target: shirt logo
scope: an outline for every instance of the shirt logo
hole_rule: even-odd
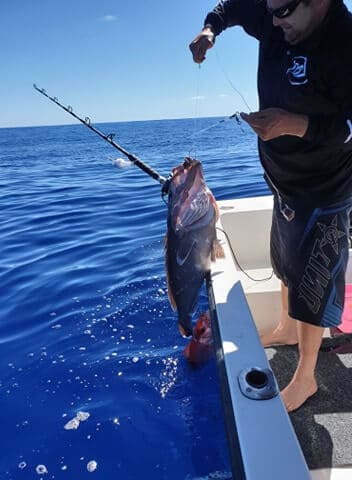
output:
[[[352,124],[351,120],[348,119],[347,121],[347,125],[349,129],[349,133],[347,138],[346,139],[344,143],[348,143],[352,138]]]
[[[290,85],[302,85],[307,83],[308,81],[306,74],[307,64],[307,57],[297,56],[292,58],[293,64],[286,72]]]

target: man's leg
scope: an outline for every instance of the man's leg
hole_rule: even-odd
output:
[[[282,282],[281,287],[281,295],[282,309],[280,321],[276,328],[271,332],[268,333],[261,336],[261,341],[264,347],[272,345],[294,345],[298,343],[297,324],[298,322],[290,317],[288,314],[288,289]]]
[[[315,326],[310,324],[293,319],[288,314],[288,289],[282,283],[281,287],[282,307],[282,313],[280,321],[274,331],[262,336],[261,339],[263,346],[267,346],[275,344],[293,345],[298,343],[299,347],[299,362],[293,378],[281,393],[283,400],[288,412],[298,409],[311,396],[316,393],[318,388],[315,377],[315,369],[324,328]]]
[[[297,321],[298,327],[299,353],[299,360],[297,368],[291,381],[281,393],[285,405],[288,412],[298,409],[309,397],[316,393],[318,388],[315,376],[315,371],[319,350],[321,344],[324,328]]]

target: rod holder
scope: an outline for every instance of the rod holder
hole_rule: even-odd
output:
[[[238,377],[239,386],[242,394],[248,398],[256,400],[265,400],[273,398],[279,394],[279,389],[275,378],[271,370],[258,367],[250,367],[241,371]]]

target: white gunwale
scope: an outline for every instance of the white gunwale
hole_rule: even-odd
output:
[[[242,478],[249,480],[302,480],[311,478],[315,480],[346,480],[352,478],[352,465],[339,465],[333,468],[320,468],[309,471],[303,452],[290,419],[279,395],[267,400],[253,400],[246,397],[241,391],[238,380],[241,372],[252,367],[260,370],[271,369],[267,355],[260,342],[259,334],[272,328],[278,321],[280,313],[280,281],[272,273],[269,252],[269,238],[273,201],[271,196],[219,201],[220,218],[217,225],[219,239],[225,249],[225,257],[212,264],[208,285],[217,357],[220,375],[226,427],[229,441],[229,447],[234,478],[238,480]],[[250,280],[238,267],[237,260],[246,273],[260,281]]]

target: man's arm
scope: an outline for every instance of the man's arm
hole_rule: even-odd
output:
[[[309,127],[304,138],[305,139],[314,143],[328,144],[338,146],[352,148],[352,113],[348,116],[324,116],[326,117],[319,116],[309,117]]]
[[[209,26],[212,30],[215,35],[219,35],[222,31],[229,27],[241,24],[240,17],[240,13],[242,8],[242,4],[246,2],[251,3],[253,2],[250,0],[245,0],[245,2],[239,0],[227,0],[223,1],[220,1],[212,11],[206,17],[204,23],[204,27]]]
[[[212,48],[215,42],[215,35],[213,31],[211,26],[206,26],[196,38],[190,43],[189,47],[193,56],[194,62],[199,64],[203,62],[206,57],[206,53],[208,49]]]
[[[352,70],[351,57],[350,52],[345,51],[336,52],[335,58],[330,59],[329,72],[326,79],[326,83],[331,101],[335,103],[338,110],[336,114],[318,114],[309,116],[309,125],[306,133],[304,139],[316,144],[338,146],[345,148],[352,149],[352,90],[351,86],[352,78]]]
[[[283,135],[290,135],[300,137],[304,137],[307,131],[309,123],[309,119],[307,115],[293,113],[279,108],[269,108],[249,114],[241,113],[242,119],[247,122],[259,137],[264,141],[268,141]]]
[[[210,26],[216,37],[218,35],[227,28],[238,25],[243,27],[248,34],[258,39],[263,35],[264,30],[264,23],[269,17],[269,24],[272,25],[272,21],[271,16],[267,14],[266,5],[266,1],[250,0],[222,0],[224,1],[219,1],[215,8],[206,16],[203,27]]]
[[[351,86],[352,76],[352,65],[348,48],[348,42],[346,41],[347,46],[334,55],[330,52],[326,55],[327,59],[323,59],[324,69],[322,74],[325,88],[331,102],[335,104],[336,113],[320,113],[305,115],[290,112],[277,108],[270,108],[247,115],[242,113],[242,118],[249,124],[261,139],[265,141],[284,135],[294,135],[316,145],[327,145],[352,150],[352,90]]]
[[[264,30],[263,25],[266,14],[265,2],[258,3],[258,0],[226,0],[219,2],[213,10],[206,16],[203,29],[197,37],[193,40],[189,46],[193,56],[193,60],[197,63],[202,63],[205,59],[206,52],[214,45],[215,37],[228,27],[237,25],[241,25],[248,34],[258,38],[262,35]]]

